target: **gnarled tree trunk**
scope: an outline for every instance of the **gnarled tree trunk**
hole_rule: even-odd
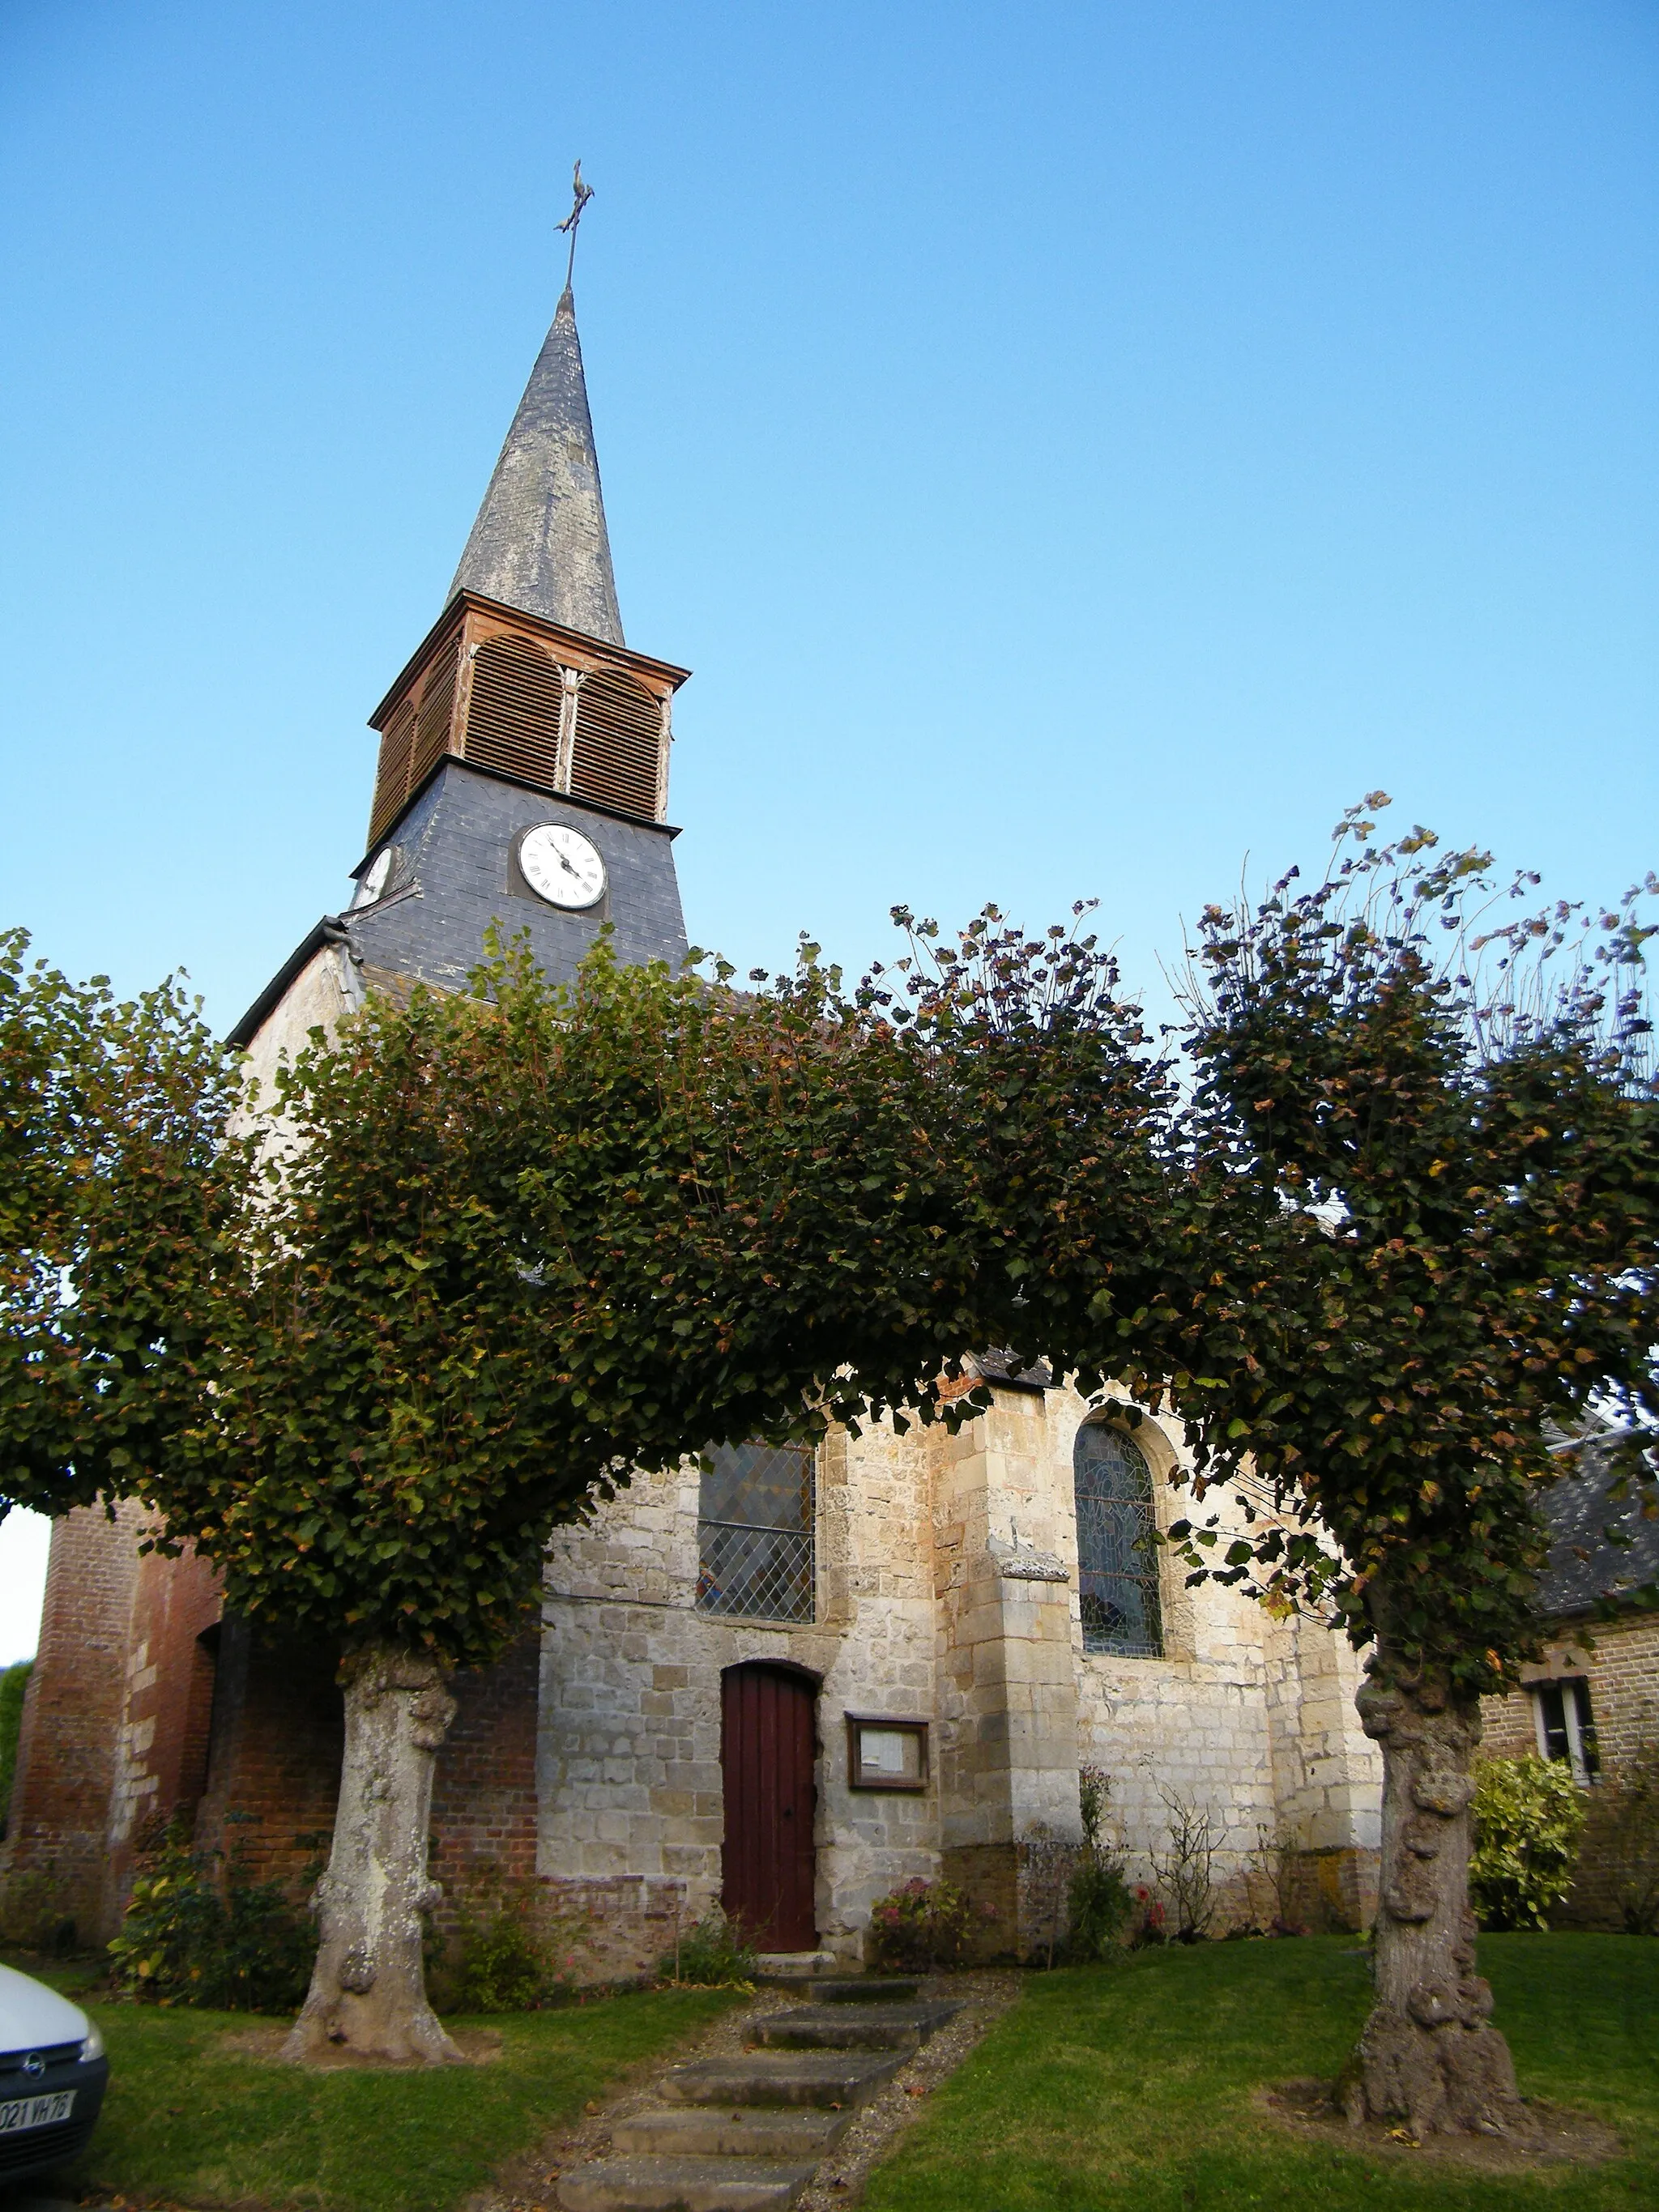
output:
[[[345,1740],[341,1789],[329,1863],[313,1900],[319,1922],[319,1946],[309,1995],[283,2052],[290,2060],[344,2056],[393,2062],[458,2063],[462,2057],[432,2011],[423,1984],[422,1917],[441,1894],[427,1879],[428,1825],[435,1756],[457,1710],[435,1661],[378,1645],[352,1656],[343,1665]]]
[[[1475,1972],[1475,1923],[1468,1897],[1474,1758],[1481,1735],[1478,1703],[1454,1699],[1443,1679],[1390,1674],[1382,1649],[1357,1702],[1365,1731],[1382,1748],[1383,1793],[1380,1900],[1375,1934],[1375,2003],[1340,2086],[1345,2110],[1355,2125],[1368,2118],[1404,2120],[1419,2136],[1436,2132],[1474,2132],[1525,2139],[1532,2131],[1506,2041],[1491,2024],[1492,1990]]]

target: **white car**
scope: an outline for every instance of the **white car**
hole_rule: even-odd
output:
[[[21,1972],[0,1965],[0,2186],[65,2163],[82,2151],[92,2133],[106,2086],[109,2069],[102,2037],[83,2011],[60,1995]]]

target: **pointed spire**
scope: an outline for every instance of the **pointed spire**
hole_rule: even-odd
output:
[[[623,642],[572,292],[567,285],[505,441],[449,593],[464,588],[612,644]]]

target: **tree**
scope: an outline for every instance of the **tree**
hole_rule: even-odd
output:
[[[629,1478],[724,1441],[807,1437],[886,1412],[959,1422],[982,1401],[963,1388],[963,1351],[1006,1337],[1018,1319],[1032,1253],[1143,1254],[1163,1176],[1149,1146],[1160,1110],[1134,1011],[1117,1006],[1103,957],[1056,943],[1024,956],[1006,1006],[964,968],[900,1020],[875,987],[848,994],[808,945],[798,973],[735,994],[728,980],[617,966],[603,945],[569,989],[550,988],[521,951],[495,952],[466,993],[379,997],[331,1039],[319,1034],[279,1079],[264,1158],[223,1239],[237,1259],[187,1290],[190,1310],[211,1309],[213,1352],[190,1419],[127,1486],[155,1510],[164,1548],[191,1543],[222,1571],[227,1602],[254,1619],[313,1631],[342,1650],[347,1745],[312,1990],[289,2047],[441,2062],[456,2054],[424,1997],[420,1943],[433,1762],[453,1715],[449,1671],[497,1656],[535,1604],[548,1536]],[[1054,1202],[1081,1152],[1119,1200],[1079,1229]]]
[[[226,1137],[226,1121],[239,1091],[238,1055],[214,1040],[176,981],[131,1001],[118,1001],[104,976],[77,986],[41,960],[29,963],[27,932],[0,932],[0,1516],[15,1503],[52,1515],[130,1490],[141,1469],[160,1461],[175,1429],[190,1417],[212,1361],[213,1286],[250,1165],[246,1147]]]
[[[1369,1657],[1359,1711],[1383,1755],[1384,1803],[1376,2002],[1344,2087],[1352,2116],[1406,2118],[1416,2130],[1526,2128],[1511,2063],[1475,1964],[1467,1874],[1480,1696],[1510,1687],[1535,1644],[1529,1601],[1547,1546],[1538,1504],[1561,1469],[1554,1446],[1593,1412],[1626,1426],[1629,1480],[1652,1479],[1642,1443],[1659,1411],[1658,1119],[1638,984],[1644,937],[1632,899],[1600,916],[1600,957],[1587,960],[1577,911],[1563,907],[1478,933],[1492,895],[1489,855],[1470,852],[1437,860],[1426,831],[1379,848],[1358,809],[1339,827],[1339,863],[1310,890],[1285,878],[1255,910],[1206,909],[1186,1031],[1197,1083],[1181,1142],[1188,1173],[1164,1292],[1128,1333],[1143,1390],[1165,1382],[1195,1448],[1197,1497],[1249,1467],[1271,1490],[1279,1513],[1227,1544],[1199,1514],[1174,1527],[1195,1580],[1249,1581],[1271,1605],[1328,1607]]]

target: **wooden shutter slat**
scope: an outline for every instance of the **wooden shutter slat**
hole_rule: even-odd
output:
[[[465,756],[469,761],[551,789],[556,787],[560,725],[563,693],[562,672],[535,644],[514,637],[494,637],[481,644],[474,659],[465,741]]]
[[[659,699],[629,678],[607,672],[589,677],[577,694],[570,781],[571,793],[653,819],[658,811],[662,741],[662,711]]]

